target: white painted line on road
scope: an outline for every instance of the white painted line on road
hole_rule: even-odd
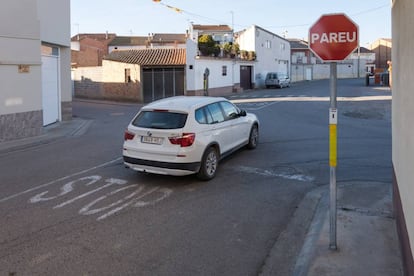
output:
[[[37,190],[57,183],[59,182],[70,178],[76,176],[95,170],[106,166],[117,162],[123,159],[120,157],[115,159],[93,167],[87,169],[70,175],[66,176],[60,178],[49,182],[29,189],[9,196],[4,198],[0,199],[0,203],[2,203],[14,198],[18,197]]]
[[[243,108],[247,110],[254,110],[254,111],[262,109],[278,103],[280,102],[278,101],[272,101],[268,103],[261,102],[251,103],[245,102],[247,103],[240,103],[243,104],[256,104],[257,105],[244,107]],[[257,106],[259,105],[258,104],[261,104],[261,105]]]
[[[239,99],[231,100],[231,102],[236,103],[248,103],[269,102],[304,102],[308,101],[311,102],[321,101],[326,102],[330,101],[330,97],[275,97],[271,98],[259,98],[243,99]],[[340,101],[348,101],[352,102],[361,101],[373,101],[392,100],[392,96],[365,96],[361,97],[338,97],[337,100]]]
[[[278,177],[279,177],[291,180],[295,180],[303,182],[310,182],[314,180],[314,177],[301,174],[295,174],[279,173],[270,170],[251,167],[243,166],[238,166],[233,168],[236,170],[242,172],[261,175],[261,176]]]

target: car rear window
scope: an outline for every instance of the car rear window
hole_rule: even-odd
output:
[[[187,118],[187,114],[183,113],[172,112],[164,111],[142,111],[133,121],[132,123],[134,126],[146,128],[163,129],[174,129],[183,128],[186,122]]]

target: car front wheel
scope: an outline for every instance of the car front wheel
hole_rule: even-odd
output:
[[[251,129],[247,146],[248,149],[255,149],[257,147],[259,138],[259,134],[258,125],[256,124],[254,125],[253,125]]]
[[[206,151],[203,156],[200,169],[197,175],[198,178],[202,180],[209,180],[215,177],[218,166],[219,157],[217,151],[214,147],[209,147]]]

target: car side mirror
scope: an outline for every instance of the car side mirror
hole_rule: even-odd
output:
[[[246,116],[247,114],[245,110],[241,110],[239,114],[239,116]]]

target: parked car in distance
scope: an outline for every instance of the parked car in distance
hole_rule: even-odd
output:
[[[196,174],[199,179],[209,180],[215,177],[220,160],[229,154],[245,146],[250,149],[257,148],[259,136],[259,121],[255,114],[245,112],[226,99],[221,97],[187,96],[177,96],[159,100],[142,107],[129,124],[124,135],[123,154],[124,164],[128,167],[137,171],[159,174],[174,175],[183,175]]]
[[[276,87],[278,88],[289,87],[290,85],[290,79],[288,75],[283,73],[270,72],[266,74],[265,84],[266,88]]]

